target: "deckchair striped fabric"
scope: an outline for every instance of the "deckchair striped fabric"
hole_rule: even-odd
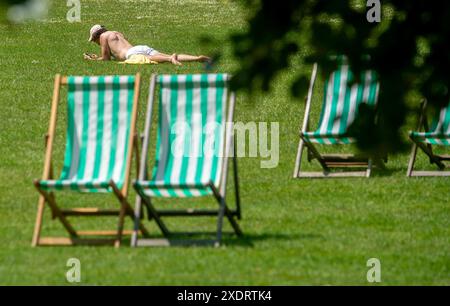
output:
[[[68,106],[67,110],[68,118],[66,148],[63,169],[59,179],[40,181],[40,187],[44,190],[57,190],[66,189],[84,192],[109,192],[109,181],[112,180],[121,189],[125,179],[126,159],[129,149],[130,127],[133,104],[135,76],[127,76],[75,77],[71,75],[68,79]]]
[[[190,197],[211,194],[210,182],[217,187],[219,186],[222,170],[228,89],[227,88],[229,76],[225,74],[198,74],[194,75],[158,75],[158,81],[160,85],[159,98],[159,117],[156,160],[151,181],[135,181],[135,188],[152,197]]]
[[[337,70],[333,71],[325,83],[324,90],[324,97],[318,130],[311,132],[305,132],[304,136],[306,140],[314,143],[325,144],[348,144],[355,140],[346,135],[348,128],[357,115],[360,104],[365,103],[372,105],[376,105],[378,97],[379,85],[376,72],[368,70],[362,72],[360,77],[361,83],[355,83],[355,77],[348,64],[344,64],[339,66]]]
[[[434,145],[450,145],[450,103],[447,107],[443,107],[434,118],[429,132],[411,132],[410,135],[416,140]]]

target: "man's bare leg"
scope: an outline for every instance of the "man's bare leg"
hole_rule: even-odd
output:
[[[173,64],[177,65],[181,65],[181,62],[206,62],[211,61],[211,58],[202,55],[198,56],[196,56],[185,54],[177,54],[175,53],[171,55],[162,53],[159,53],[155,55],[149,56],[150,60],[160,63],[163,62],[170,62]]]
[[[177,58],[179,62],[204,62],[211,61],[211,58],[202,55],[198,56],[196,56],[185,54],[178,54],[178,56]]]
[[[159,53],[154,55],[148,56],[148,58],[152,61],[160,63],[168,62],[177,65],[181,65],[181,64],[177,59],[177,54],[168,55],[168,54]]]

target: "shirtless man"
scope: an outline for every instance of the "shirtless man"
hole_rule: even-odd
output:
[[[170,55],[162,53],[148,46],[144,45],[133,46],[127,41],[122,33],[115,31],[109,31],[104,26],[98,25],[94,25],[90,30],[89,42],[93,42],[97,44],[101,47],[101,56],[84,54],[84,58],[90,60],[97,60],[110,61],[113,56],[116,60],[123,61],[136,54],[142,54],[148,57],[152,61],[160,63],[167,62],[177,65],[181,65],[181,62],[208,62],[212,59],[206,56],[196,56],[184,54],[175,54]]]

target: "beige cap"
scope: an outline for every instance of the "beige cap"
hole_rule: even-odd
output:
[[[90,42],[93,41],[94,35],[100,30],[104,28],[102,25],[96,24],[97,25],[92,26],[90,30],[90,36],[88,41]]]

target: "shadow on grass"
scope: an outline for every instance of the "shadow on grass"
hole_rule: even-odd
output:
[[[372,169],[371,177],[389,177],[400,172],[404,172],[406,176],[406,169],[405,169],[398,167],[393,168],[389,167],[389,168],[385,166],[384,168],[376,168]]]
[[[239,237],[231,232],[224,232],[222,238],[222,245],[227,246],[246,247],[251,248],[260,242],[268,241],[272,240],[284,242],[304,240],[323,239],[323,236],[318,234],[302,234],[298,233],[292,234],[271,233],[255,234],[245,234]],[[152,236],[149,240],[160,241],[165,241],[169,242],[165,245],[154,244],[153,247],[165,247],[169,246],[180,247],[210,247],[215,245],[216,232],[172,232],[169,238],[159,235]],[[106,244],[93,246],[88,244],[88,240],[83,242],[82,238],[75,246],[78,247],[96,247],[112,247],[112,244]],[[121,247],[129,248],[131,243],[130,237],[123,237],[121,243]],[[69,248],[74,246],[41,246],[44,248]]]
[[[254,247],[258,242],[262,242],[270,240],[283,241],[294,241],[303,240],[322,239],[324,236],[317,234],[298,234],[300,233],[295,234],[267,233],[261,234],[245,234],[241,237],[237,237],[233,235],[229,235],[229,238],[225,239],[225,236],[223,241],[225,245],[233,246],[250,247]]]

